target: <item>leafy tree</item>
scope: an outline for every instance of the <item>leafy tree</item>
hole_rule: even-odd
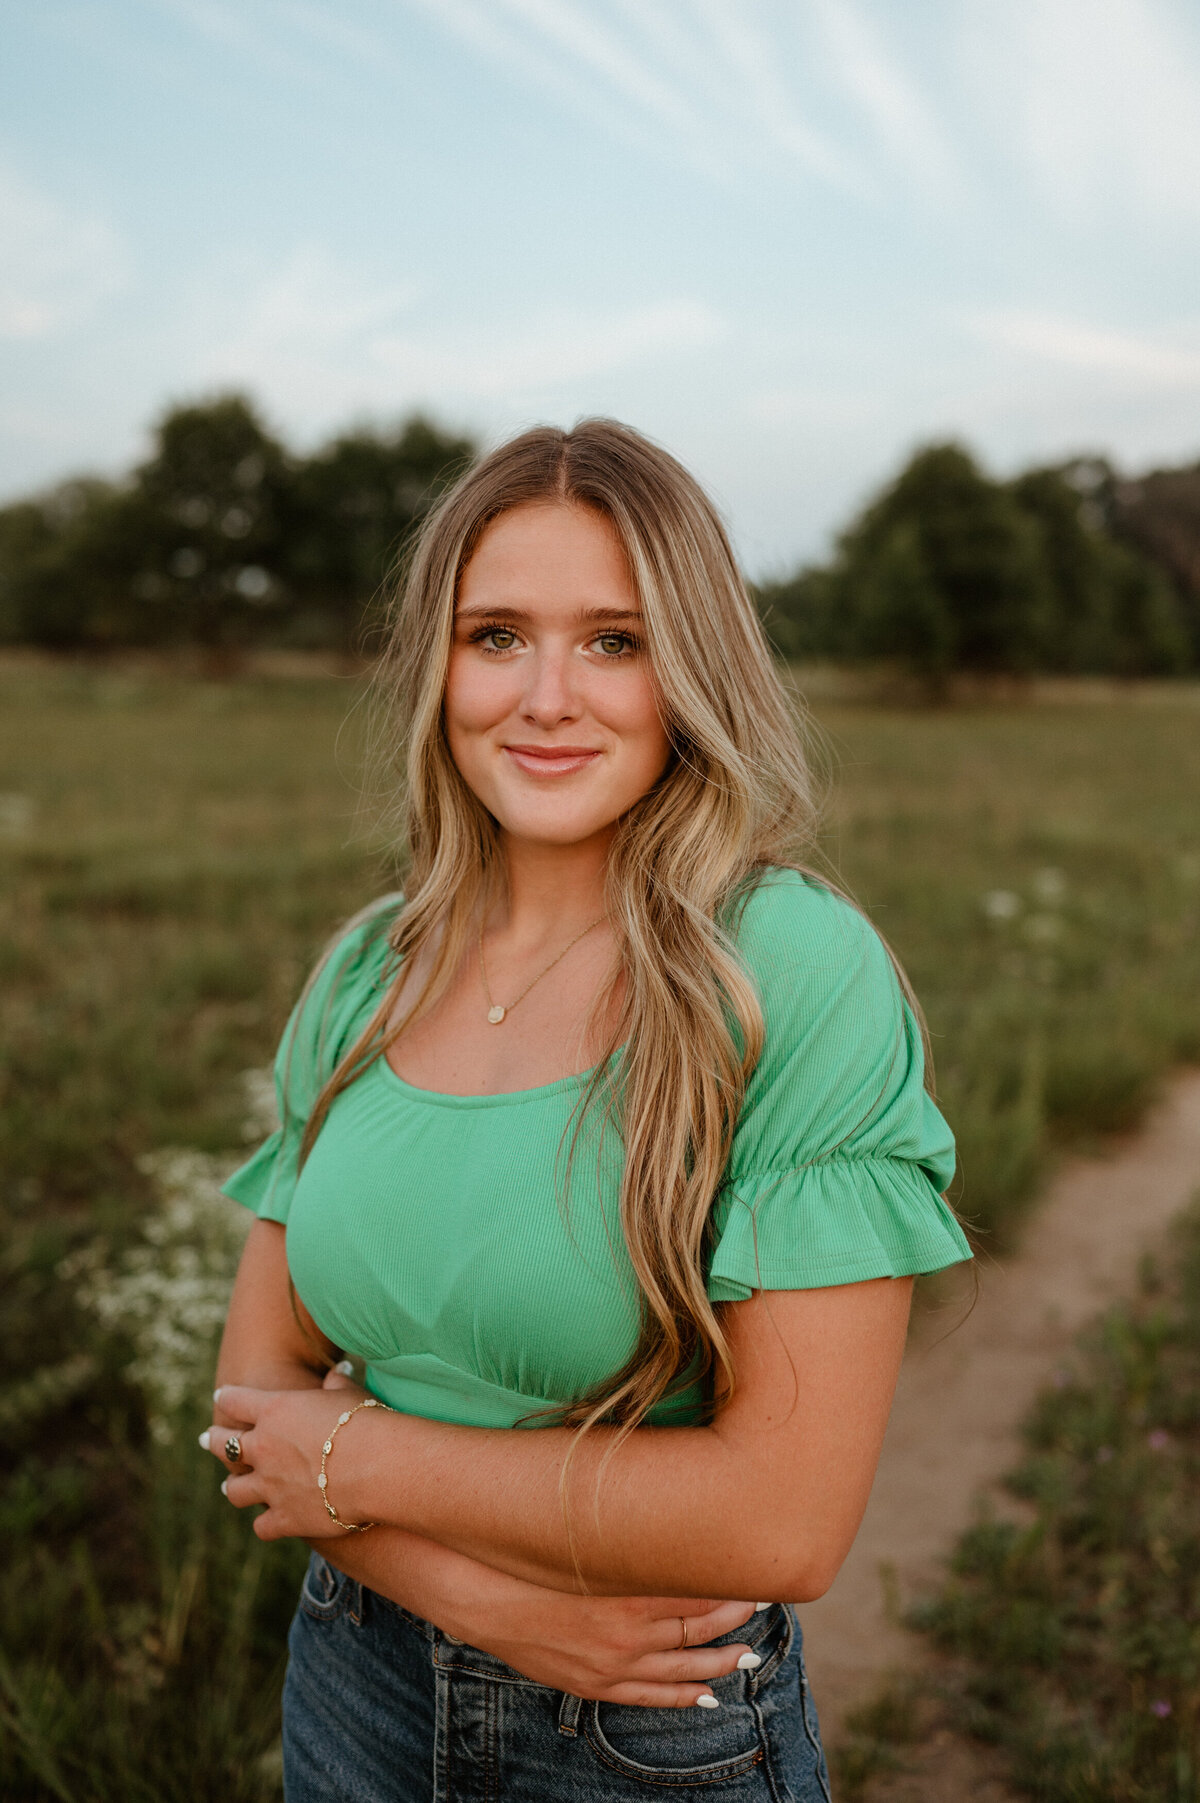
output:
[[[1023,513],[1033,522],[1039,535],[1043,568],[1050,595],[1043,659],[1044,668],[1068,672],[1099,671],[1111,668],[1115,654],[1115,572],[1111,541],[1103,534],[1103,511],[1092,496],[1099,479],[1083,461],[1074,466],[1031,470],[1012,483],[1010,491]]]
[[[1046,668],[1080,672],[1108,672],[1123,675],[1170,674],[1184,669],[1189,661],[1188,635],[1180,603],[1167,576],[1134,549],[1115,541],[1108,527],[1119,487],[1113,470],[1103,459],[1078,459],[1059,468],[1030,471],[1012,484],[1013,495],[1040,530],[1043,559],[1053,598],[1052,620],[1046,643]]]
[[[63,484],[38,500],[18,503],[0,513],[0,617],[6,637],[55,649],[140,641],[135,617],[139,608],[130,586],[130,556],[141,522],[130,518],[131,496],[109,484],[95,479],[78,479]]]
[[[839,557],[843,605],[859,623],[860,642],[866,655],[881,654],[878,636],[880,565],[906,560],[909,574],[900,588],[890,576],[892,600],[884,611],[897,638],[892,654],[911,662],[911,644],[937,644],[942,667],[978,671],[1023,671],[1041,664],[1050,602],[1035,530],[1007,491],[987,478],[962,446],[942,443],[920,451],[842,540]],[[899,613],[902,588],[919,616],[906,626]],[[935,627],[930,589],[937,595]],[[908,534],[901,553],[897,533]]]
[[[865,655],[898,660],[921,677],[936,690],[942,686],[953,665],[959,635],[948,592],[933,576],[915,521],[897,523],[882,540],[861,576],[858,631],[860,648]]]
[[[843,655],[838,643],[834,583],[829,570],[810,565],[788,579],[756,585],[752,593],[768,636],[778,653],[786,659],[802,660]]]
[[[152,457],[135,472],[130,500],[132,587],[150,614],[156,612],[165,629],[152,635],[183,638],[217,652],[263,635],[255,617],[263,608],[278,607],[287,600],[287,535],[293,478],[290,462],[281,445],[268,433],[247,398],[235,394],[171,409],[159,423]]]
[[[1115,674],[1132,677],[1179,675],[1194,662],[1186,625],[1177,594],[1168,578],[1143,557],[1125,547],[1114,544],[1111,551],[1114,600],[1113,613],[1114,652],[1111,668]]]
[[[340,436],[299,468],[294,489],[287,566],[292,586],[307,608],[314,629],[325,637],[351,644],[359,630],[364,605],[371,602],[414,528],[437,497],[468,463],[475,449],[470,440],[445,433],[418,415],[391,434],[363,428]]]
[[[1115,482],[1110,504],[1110,525],[1115,534],[1166,572],[1178,597],[1183,624],[1189,643],[1189,662],[1200,666],[1200,462],[1180,469],[1154,471],[1139,480]]]

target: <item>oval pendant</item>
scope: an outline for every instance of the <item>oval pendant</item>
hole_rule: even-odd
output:
[[[506,1012],[505,1007],[498,1005],[494,1005],[488,1009],[487,1019],[490,1024],[499,1024],[504,1020]]]

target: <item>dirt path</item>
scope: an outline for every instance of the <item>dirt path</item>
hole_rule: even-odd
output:
[[[921,1663],[923,1643],[894,1624],[886,1592],[902,1604],[937,1575],[939,1559],[971,1518],[973,1498],[1015,1462],[1017,1424],[1084,1322],[1134,1284],[1140,1254],[1159,1243],[1169,1222],[1200,1187],[1200,1070],[1176,1076],[1140,1131],[1113,1143],[1103,1156],[1074,1159],[1059,1171],[1030,1220],[1017,1257],[981,1270],[982,1292],[973,1313],[958,1329],[939,1339],[963,1311],[961,1298],[924,1325],[907,1357],[870,1505],[851,1554],[829,1595],[801,1611],[809,1669],[827,1744],[835,1744],[846,1711],[870,1695],[886,1671]],[[947,1795],[985,1795],[973,1786]]]

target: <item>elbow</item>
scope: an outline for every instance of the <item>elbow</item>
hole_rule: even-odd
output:
[[[840,1536],[836,1539],[800,1533],[763,1549],[762,1556],[753,1562],[754,1596],[767,1596],[798,1604],[811,1603],[824,1596],[831,1587],[849,1550],[849,1544]]]
[[[785,1565],[778,1565],[765,1588],[766,1593],[779,1599],[798,1604],[812,1603],[824,1596],[831,1587],[837,1575],[841,1561],[822,1563],[810,1561],[799,1563],[793,1561]],[[755,1586],[756,1596],[765,1587],[759,1583]]]
[[[823,1563],[810,1563],[793,1574],[791,1587],[787,1593],[787,1600],[800,1604],[815,1602],[825,1595],[832,1585],[843,1562],[839,1559]]]

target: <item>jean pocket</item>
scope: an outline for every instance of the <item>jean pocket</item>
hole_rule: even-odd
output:
[[[330,1564],[326,1559],[314,1552],[311,1556],[301,1589],[299,1605],[304,1614],[317,1621],[332,1622],[346,1611],[357,1588],[356,1582]]]
[[[722,1705],[719,1710],[661,1709],[600,1702],[585,1703],[581,1718],[584,1736],[596,1758],[610,1770],[653,1787],[659,1792],[673,1786],[736,1786],[756,1772],[765,1757],[757,1712],[745,1698],[743,1686],[733,1687],[729,1679],[717,1679],[712,1687]]]

